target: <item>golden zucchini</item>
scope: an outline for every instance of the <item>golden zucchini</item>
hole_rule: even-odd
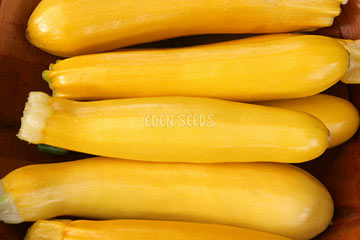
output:
[[[230,100],[247,101],[259,101],[310,96],[318,93],[330,87],[342,78],[346,73],[349,66],[349,54],[341,44],[335,39],[321,36],[286,34],[269,35],[214,44],[183,48],[167,49],[148,49],[79,56],[60,61],[55,64],[51,64],[50,69],[43,73],[43,77],[48,83],[53,92],[53,96],[71,99],[86,100],[137,97],[172,96],[210,97]]]
[[[327,149],[329,140],[328,129],[321,121],[308,114],[296,111],[214,99],[182,97],[135,98],[89,102],[79,102],[58,98],[52,98],[42,92],[34,92],[29,95],[18,137],[30,143],[37,144],[45,144],[71,150],[103,156],[147,161],[181,162],[196,161],[205,163],[218,162],[253,162],[257,161],[276,162],[290,162],[295,163],[308,161],[319,156]]]
[[[79,220],[77,221],[63,220],[50,221],[42,220],[35,223],[28,231],[25,240],[116,240],[204,240],[292,240],[285,237],[257,231],[220,225],[214,225],[195,223],[180,222],[160,221],[138,220],[121,220],[99,221],[93,221]]]
[[[301,111],[311,114],[319,119],[326,125],[330,132],[331,139],[329,147],[335,147],[345,142],[355,134],[359,126],[359,113],[355,106],[349,102],[341,98],[323,94],[319,94],[314,96],[296,99],[283,100],[260,102],[258,104],[274,107],[278,107],[283,108]]]
[[[324,230],[330,222],[333,214],[333,202],[328,192],[320,182],[303,170],[289,164],[263,163],[232,163],[212,164],[166,163],[127,161],[119,159],[95,158],[70,162],[27,166],[16,170],[7,175],[0,183],[3,189],[0,198],[1,219],[6,222],[15,223],[47,219],[62,215],[84,217],[94,219],[144,219],[186,221],[229,225],[277,234],[295,239],[310,239]]]
[[[332,25],[334,19],[341,11],[340,4],[348,0],[304,0],[288,1],[272,0],[268,1],[260,0],[242,1],[206,0],[133,0],[129,1],[107,0],[42,0],[29,19],[27,31],[29,41],[41,49],[50,53],[61,56],[73,56],[106,51],[126,46],[181,36],[201,34],[226,33],[264,33],[287,32],[320,28]]]

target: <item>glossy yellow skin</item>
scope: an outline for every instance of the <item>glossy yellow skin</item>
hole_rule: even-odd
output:
[[[11,195],[18,210],[25,222],[51,218],[64,215],[98,219],[143,219],[185,221],[206,223],[223,224],[272,233],[296,239],[310,239],[326,229],[333,215],[333,202],[328,192],[320,182],[303,170],[292,165],[271,163],[233,163],[211,164],[167,163],[128,161],[118,159],[95,158],[70,162],[27,166],[16,170],[7,175],[2,181],[6,194]]]
[[[230,100],[249,101],[257,101],[303,97],[316,94],[328,88],[340,80],[347,70],[349,65],[349,54],[337,40],[321,36],[283,34],[278,35],[269,35],[214,44],[202,45],[189,48],[128,50],[117,52],[74,57],[52,64],[49,71],[44,72],[43,77],[49,84],[54,96],[71,99],[87,100],[117,98],[167,96],[181,96],[210,97]]]
[[[323,94],[319,94],[314,96],[304,98],[285,100],[281,100],[264,102],[258,103],[263,105],[283,108],[301,111],[311,114],[321,120],[327,127],[330,131],[331,139],[329,147],[334,147],[339,145],[350,139],[356,132],[359,126],[359,113],[355,106],[349,102],[341,98]]]
[[[33,92],[30,96],[25,110],[21,128],[18,137],[33,144],[41,143],[76,151],[102,156],[148,161],[179,162],[186,162],[193,161],[206,163],[217,162],[255,162],[259,161],[274,162],[290,162],[295,163],[308,161],[319,156],[327,149],[329,140],[328,129],[321,121],[308,114],[296,111],[214,99],[182,97],[136,98],[88,102],[79,102],[58,98],[52,98],[41,92]]]
[[[42,220],[35,223],[28,231],[25,240],[115,240],[210,240],[292,240],[288,238],[267,233],[240,228],[231,227],[220,225],[214,225],[194,223],[179,222],[161,221],[137,220],[125,220],[93,221],[82,220],[74,221],[64,220],[50,221]]]
[[[275,0],[269,1],[262,0],[242,1],[204,0],[133,0],[129,1],[107,0],[42,0],[31,16],[28,23],[28,39],[36,46],[50,53],[61,56],[72,56],[105,51],[131,45],[187,35],[222,33],[265,33],[286,32],[323,27],[332,25],[334,19],[341,11],[340,4],[347,0],[311,0],[279,1]]]

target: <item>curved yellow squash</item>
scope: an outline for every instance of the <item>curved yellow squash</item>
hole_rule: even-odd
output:
[[[263,102],[258,103],[263,105],[283,108],[301,111],[311,114],[321,120],[327,127],[330,131],[331,138],[330,147],[334,147],[343,143],[352,137],[358,129],[359,125],[359,113],[355,106],[349,102],[341,98],[323,94],[319,94],[314,96],[296,99],[282,100]]]
[[[220,225],[214,225],[195,223],[160,221],[138,220],[124,220],[94,221],[80,220],[76,221],[64,220],[49,221],[45,220],[40,220],[34,224],[28,231],[25,240],[116,240],[210,240],[291,240],[291,239],[267,233],[240,228],[231,227]]]
[[[101,52],[131,45],[181,36],[200,34],[227,33],[263,33],[286,32],[313,29],[332,25],[334,19],[341,11],[340,4],[348,1],[344,0],[298,0],[294,1],[262,0],[240,1],[208,0],[130,0],[126,1],[110,0],[42,0],[29,19],[27,32],[29,40],[36,46],[48,52],[61,56],[70,56]]]
[[[296,111],[214,99],[182,97],[137,98],[89,102],[79,102],[58,98],[52,98],[42,92],[32,92],[29,97],[22,120],[22,125],[18,135],[20,139],[36,144],[42,143],[71,150],[103,156],[148,161],[183,162],[195,161],[200,162],[253,162],[257,161],[278,162],[304,162],[320,156],[328,146],[328,129],[321,121],[308,114]]]
[[[295,239],[310,239],[326,229],[333,215],[333,202],[328,192],[320,182],[306,172],[292,165],[271,163],[233,163],[211,164],[167,163],[128,161],[119,159],[94,158],[70,162],[27,166],[13,171],[2,180],[3,192],[0,196],[0,207],[3,211],[0,216],[3,221],[14,223],[47,219],[62,215],[84,217],[94,219],[144,219],[186,221],[229,225],[277,234]]]
[[[185,48],[165,49],[148,49],[116,52],[74,57],[50,65],[50,70],[44,72],[43,77],[49,84],[55,97],[85,100],[117,98],[167,96],[177,96],[210,97],[231,100],[247,101],[257,101],[303,97],[316,94],[330,87],[342,78],[347,71],[349,64],[349,54],[337,40],[321,36],[285,34],[269,35],[220,43]]]

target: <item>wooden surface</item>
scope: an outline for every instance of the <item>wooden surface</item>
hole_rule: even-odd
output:
[[[42,91],[50,93],[46,83],[41,78],[41,72],[52,62],[57,58],[41,51],[30,45],[26,40],[24,36],[27,20],[39,0],[0,0],[0,179],[12,170],[22,166],[37,163],[43,163],[63,161],[83,158],[87,156],[77,153],[71,153],[63,157],[57,157],[38,152],[36,146],[28,144],[19,140],[15,137],[20,125],[20,119],[27,96],[30,91]],[[321,158],[299,166],[308,170],[322,181],[330,191],[335,201],[336,209],[333,224],[327,231],[317,238],[323,240],[341,240],[360,239],[360,137],[358,133],[351,141],[339,147],[328,151]],[[317,32],[337,37],[360,39],[360,1],[351,1],[345,6],[342,15],[336,19],[335,26]],[[204,36],[178,39],[152,44],[150,46],[173,46],[193,44],[238,38],[237,34],[226,36]],[[346,86],[340,83],[326,92],[349,99],[360,109],[360,86]],[[22,238],[29,224],[7,225],[0,223],[0,240],[17,240]]]

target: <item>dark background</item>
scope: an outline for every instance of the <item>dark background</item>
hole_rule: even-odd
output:
[[[57,58],[41,51],[30,45],[25,38],[25,30],[27,21],[32,11],[40,0],[0,0],[0,178],[4,177],[7,173],[21,166],[38,163],[46,163],[85,158],[86,154],[70,153],[65,156],[52,156],[38,151],[36,146],[28,144],[17,139],[16,135],[20,125],[20,120],[27,96],[30,91],[42,91],[50,93],[46,82],[41,79],[41,72],[48,68],[49,63],[54,62]],[[351,141],[334,149],[329,150],[320,158],[299,166],[308,170],[323,182],[332,194],[336,207],[334,222],[325,233],[317,238],[323,240],[337,240],[360,239],[360,143],[359,134],[355,135]],[[350,0],[341,15],[336,19],[333,27],[317,31],[319,33],[337,37],[360,39],[360,0]],[[150,46],[167,47],[180,46],[238,38],[238,35],[214,36],[204,36],[180,38],[141,46]],[[360,109],[360,86],[339,84],[326,91],[327,93],[349,99]],[[15,240],[22,239],[29,224],[11,225],[0,223],[0,239]]]

